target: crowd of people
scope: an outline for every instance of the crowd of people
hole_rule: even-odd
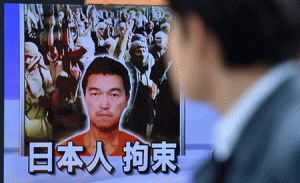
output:
[[[25,4],[25,33],[25,139],[27,143],[33,141],[50,141],[58,142],[69,136],[86,128],[87,112],[83,104],[80,82],[82,76],[89,64],[98,56],[105,55],[116,59],[125,65],[130,73],[132,89],[129,104],[123,115],[121,127],[137,135],[146,141],[150,142],[166,140],[179,143],[180,113],[179,104],[174,101],[169,85],[169,70],[172,65],[172,61],[166,59],[167,42],[172,15],[167,6],[114,6],[88,5],[84,6],[70,5],[45,5]]]

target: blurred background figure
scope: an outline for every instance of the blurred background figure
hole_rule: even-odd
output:
[[[135,20],[136,18],[136,12],[134,10],[130,10],[129,13],[130,19]]]
[[[27,150],[29,142],[43,142],[52,140],[52,124],[48,121],[48,116],[51,111],[52,105],[53,104],[52,95],[54,90],[53,81],[47,66],[44,64],[44,60],[42,54],[38,51],[38,47],[34,43],[30,42],[25,42],[25,81],[25,147]]]
[[[148,140],[150,136],[151,130],[153,124],[154,114],[153,99],[155,96],[156,86],[150,78],[151,69],[154,64],[154,59],[152,55],[148,53],[148,49],[146,43],[141,41],[133,41],[131,45],[129,52],[130,56],[130,61],[125,62],[133,80],[132,82],[133,90],[131,98],[131,101],[129,101],[129,107],[130,109],[128,117],[124,123],[124,127],[134,132],[138,133],[144,140]],[[147,134],[147,130],[149,131]]]
[[[145,28],[147,40],[148,47],[152,46],[154,42],[154,31],[153,33],[154,23],[152,21],[148,21],[150,22],[146,23]]]
[[[143,15],[142,11],[137,11],[136,16],[137,14],[137,18],[142,20],[143,27],[145,24],[146,22],[147,24],[148,20],[145,15]]]
[[[171,73],[171,81],[178,97],[180,88],[186,97],[196,101],[205,100],[215,105],[222,114],[222,118],[217,126],[215,136],[216,142],[211,158],[195,175],[195,182],[300,182],[300,171],[300,128],[298,128],[300,120],[300,91],[299,62],[295,59],[299,56],[300,28],[300,2],[296,0],[249,1],[243,0],[211,1],[184,1],[170,1],[171,6],[175,12],[172,21],[169,40],[168,57],[172,62]]]
[[[43,9],[41,4],[27,4],[29,5],[25,5],[25,27],[27,30],[25,33],[25,37],[28,38],[35,38],[37,37],[36,32],[36,30],[39,30],[44,29],[43,21],[42,20],[44,19],[43,14]]]
[[[149,52],[153,55],[154,59],[157,60],[161,58],[165,53],[167,49],[167,45],[168,39],[167,35],[164,32],[160,31],[155,34],[155,44],[149,48]]]
[[[103,46],[105,39],[106,39],[104,35],[105,31],[105,30],[107,27],[107,25],[103,22],[99,22],[96,29],[95,35],[92,34],[92,37],[95,43],[96,43],[95,47],[96,45],[96,48],[100,46]]]
[[[111,18],[109,18],[104,21],[106,24],[107,25],[105,33],[106,37],[111,37],[115,34],[114,31],[113,23]]]
[[[143,24],[143,22],[141,18],[136,18],[135,21],[135,25],[133,31],[133,33],[137,34],[141,33],[145,31]]]
[[[156,84],[158,93],[154,99],[155,103],[154,108],[156,112],[153,125],[153,129],[151,135],[152,141],[159,142],[164,140],[179,143],[180,139],[179,140],[180,134],[178,126],[180,126],[180,106],[173,97],[173,91],[170,84],[170,68],[173,67],[171,60],[166,59],[166,54],[168,38],[166,34],[160,31],[155,34],[155,44],[148,50],[153,56],[155,60],[155,64],[153,65],[151,70],[150,79]]]
[[[161,24],[160,27],[161,31],[165,33],[165,34],[169,34],[170,30],[170,24],[167,22],[165,22]]]

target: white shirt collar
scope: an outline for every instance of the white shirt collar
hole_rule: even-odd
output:
[[[295,61],[288,61],[275,66],[268,71],[260,78],[256,81],[248,88],[228,111],[221,119],[217,125],[215,131],[215,140],[214,158],[218,161],[223,162],[227,160],[231,155],[236,144],[240,136],[253,114],[263,103],[280,85],[283,82],[287,79],[299,73],[299,67]]]

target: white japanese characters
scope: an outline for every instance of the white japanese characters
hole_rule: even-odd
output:
[[[83,146],[73,146],[73,142],[69,140],[68,145],[69,146],[58,146],[57,149],[58,152],[64,152],[64,155],[61,157],[57,163],[58,168],[61,170],[65,167],[67,167],[67,172],[73,174],[75,173],[75,169],[74,168],[78,167],[82,169],[85,164],[79,157],[76,152],[82,152],[83,150]]]
[[[112,174],[114,170],[114,168],[108,161],[105,155],[104,154],[102,143],[101,141],[97,141],[96,144],[96,152],[92,162],[86,167],[86,168],[90,174],[94,173],[100,164],[101,162],[108,173]]]
[[[152,152],[150,152],[149,145],[143,144],[139,141],[136,141],[132,146],[132,143],[128,141],[123,149],[125,156],[121,157],[124,164],[122,167],[124,173],[128,174],[132,172],[133,168],[138,170],[139,173],[147,173],[150,168],[150,154],[152,154],[152,159],[154,163],[151,167],[152,171],[156,173],[161,170],[164,173],[168,173],[168,169],[171,169],[175,174],[179,168],[176,164],[176,155],[175,150],[177,147],[177,143],[167,143],[165,140],[160,143],[152,143]],[[68,141],[68,145],[57,145],[57,151],[65,154],[55,163],[60,171],[67,167],[67,173],[71,174],[75,174],[75,169],[79,168],[83,170],[85,167],[90,174],[94,173],[101,163],[108,173],[113,174],[115,168],[110,164],[105,155],[103,147],[103,142],[99,141],[96,142],[96,151],[93,160],[88,165],[76,154],[84,151],[84,147],[74,145],[72,141]],[[53,173],[53,142],[48,142],[39,143],[37,142],[31,142],[29,145],[29,173]]]
[[[168,167],[174,172],[177,172],[178,170],[178,166],[174,165],[173,163],[175,160],[175,150],[177,146],[177,144],[175,143],[166,143],[166,141],[162,141],[162,143],[152,143],[153,153],[153,161],[156,162],[151,168],[155,172],[159,171],[159,167],[161,167],[161,171],[165,173],[167,173]]]
[[[147,145],[141,145],[139,141],[136,141],[133,147],[131,147],[131,143],[130,142],[126,142],[126,146],[122,148],[126,155],[122,158],[122,159],[125,164],[123,167],[123,172],[126,173],[130,173],[132,172],[132,168],[137,168],[138,170],[138,172],[143,173],[147,172],[148,169],[149,171],[149,154],[150,156],[149,150],[149,146]]]
[[[45,142],[41,143],[35,142],[31,142],[29,145],[29,173],[42,173],[40,172],[52,173],[53,171],[53,165],[52,160],[53,156],[53,152],[52,150],[53,146],[51,142]]]

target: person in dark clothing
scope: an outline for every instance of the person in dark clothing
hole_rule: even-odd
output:
[[[155,103],[154,107],[156,112],[154,120],[153,129],[151,135],[152,141],[156,142],[160,142],[164,140],[170,142],[174,142],[179,143],[180,125],[180,106],[175,100],[172,93],[173,91],[170,85],[170,67],[172,67],[172,62],[166,62],[164,55],[158,59],[152,67],[152,71],[150,75],[150,79],[156,84],[159,91],[155,99]]]
[[[167,43],[168,39],[166,34],[161,31],[160,31],[155,34],[155,44],[149,48],[149,52],[153,55],[154,59],[157,60],[161,58],[166,52],[167,48]]]
[[[211,158],[204,162],[197,172],[194,178],[194,182],[300,182],[300,171],[300,128],[295,127],[299,125],[300,113],[300,90],[299,61],[294,59],[299,58],[300,38],[300,5],[299,0],[277,0],[263,1],[229,0],[225,1],[211,0],[200,1],[184,0],[175,1],[171,0],[170,3],[175,13],[172,23],[169,40],[168,58],[172,60],[171,74],[174,88],[181,89],[184,95],[193,100],[205,100],[216,106],[221,113],[221,120],[216,126],[215,142]]]
[[[147,51],[147,46],[145,42],[139,41],[133,41],[131,45],[129,52],[130,56],[130,61],[125,62],[130,73],[132,80],[132,88],[133,88],[131,101],[125,119],[126,117],[123,127],[133,132],[138,134],[145,140],[149,139],[150,136],[149,127],[153,122],[154,115],[153,104],[154,93],[156,86],[150,78],[151,69],[154,64],[154,59],[152,55]]]

